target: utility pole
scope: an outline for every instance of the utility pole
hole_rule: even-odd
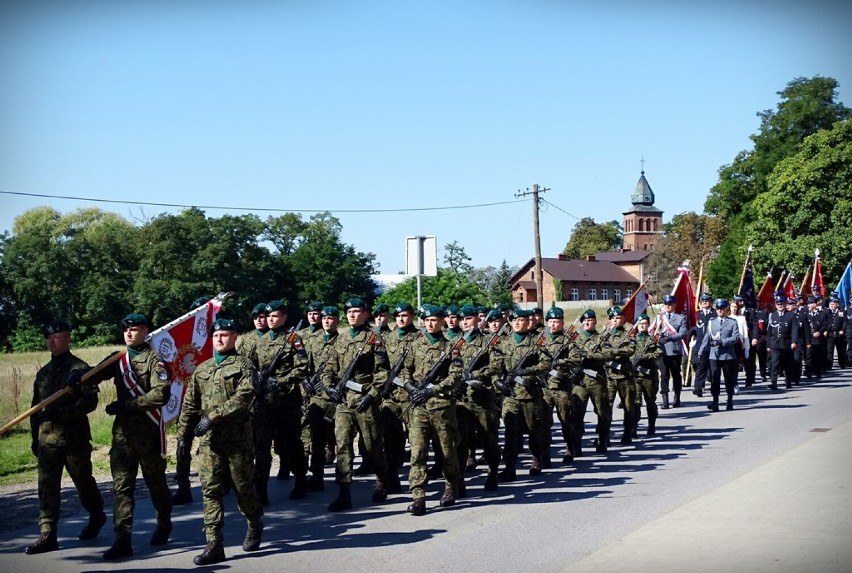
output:
[[[521,192],[520,190],[514,195],[517,197],[523,197],[531,194],[533,197],[533,219],[534,235],[535,257],[535,275],[537,294],[537,306],[544,309],[543,288],[543,277],[541,261],[540,235],[539,228],[539,193],[551,190],[547,188],[540,188],[538,184],[532,184],[532,191]]]

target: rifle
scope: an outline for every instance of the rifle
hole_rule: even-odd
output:
[[[395,384],[402,386],[402,384],[395,382],[398,378],[401,371],[404,366],[405,359],[409,350],[408,344],[403,350],[403,351],[399,358],[390,371],[387,379],[381,391],[381,396],[388,399],[391,395],[391,387]]]
[[[255,392],[259,395],[265,395],[268,391],[267,382],[275,371],[279,363],[283,357],[289,346],[291,346],[295,340],[298,331],[303,321],[301,319],[296,326],[290,328],[286,341],[288,345],[282,345],[278,350],[268,365],[257,376],[254,381]]]
[[[348,388],[360,393],[363,390],[362,385],[355,382],[351,379],[358,362],[364,351],[376,340],[377,336],[375,332],[371,331],[362,346],[360,346],[353,356],[338,383],[331,387],[332,392],[329,394],[333,401],[342,402],[342,398],[345,391]]]
[[[523,368],[536,349],[542,351],[551,358],[554,358],[547,350],[543,348],[544,339],[546,332],[542,331],[541,335],[534,342],[512,370],[505,375],[502,380],[495,384],[498,390],[506,396],[514,396],[514,392],[513,387],[515,379]]]
[[[309,401],[311,397],[318,395],[317,385],[328,361],[327,357],[317,368],[313,374],[302,382],[303,389],[305,390],[305,397],[304,401],[305,405]]]
[[[638,330],[637,326],[634,324],[630,331],[628,331],[626,337],[614,348],[619,349],[623,349],[628,345],[635,342],[635,337]],[[610,370],[620,372],[624,366],[616,360],[611,360],[604,365]]]
[[[413,385],[417,391],[423,390],[431,385],[438,376],[440,372],[453,353],[461,348],[465,342],[464,336],[459,336],[458,341],[451,347],[449,351],[444,350],[430,368],[426,375],[422,379],[419,384]],[[403,418],[415,403],[411,400],[403,413]]]
[[[469,378],[472,376],[472,372],[479,367],[480,363],[490,350],[499,343],[502,334],[506,327],[506,324],[503,324],[498,332],[494,333],[488,343],[480,348],[471,360],[470,359],[469,365],[464,372],[464,377]],[[465,380],[468,385],[472,380]]]
[[[647,376],[650,375],[651,370],[640,366],[639,365],[643,358],[647,349],[650,344],[658,344],[660,336],[656,323],[655,326],[655,332],[652,336],[652,342],[643,347],[640,352],[636,353],[631,361],[632,366],[635,371]]]

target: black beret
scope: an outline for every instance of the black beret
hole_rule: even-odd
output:
[[[127,328],[133,326],[147,326],[148,322],[147,318],[144,314],[138,313],[131,313],[121,320],[121,324],[123,328]]]
[[[564,312],[562,308],[558,307],[553,307],[548,310],[546,317],[547,320],[554,319],[564,319]]]
[[[213,323],[211,327],[211,332],[222,331],[238,331],[237,325],[235,321],[231,319],[221,318],[217,318]]]
[[[70,326],[66,321],[57,320],[44,325],[43,330],[44,337],[47,338],[53,334],[70,331]]]
[[[266,315],[267,311],[267,303],[259,303],[252,308],[251,316],[253,319],[261,315]]]
[[[286,304],[280,300],[273,300],[266,304],[266,312],[270,313],[274,311],[280,311],[286,314],[287,312]]]
[[[318,301],[314,301],[307,304],[305,312],[320,312],[324,306],[322,302]]]

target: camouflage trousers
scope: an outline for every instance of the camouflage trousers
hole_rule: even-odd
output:
[[[407,434],[406,427],[407,421],[403,419],[403,413],[408,404],[390,399],[383,400],[380,406],[379,420],[386,456],[388,468],[394,472],[402,467],[405,461],[405,448],[407,440]],[[404,417],[409,418],[408,413]]]
[[[639,404],[643,396],[646,405],[648,420],[656,420],[658,416],[658,409],[656,403],[657,396],[659,391],[659,384],[658,380],[648,377],[637,375],[635,381],[637,392],[637,404]]]
[[[334,419],[336,412],[336,404],[325,398],[316,396],[311,398],[306,413],[309,440],[305,443],[306,451],[310,453],[310,469],[313,476],[322,476],[324,471],[326,456],[326,451],[334,451],[336,440],[334,428]],[[303,432],[303,441],[305,441]]]
[[[574,428],[571,421],[572,413],[572,392],[561,389],[545,388],[543,391],[543,396],[545,407],[545,414],[544,418],[546,447],[549,452],[552,441],[553,410],[556,410],[557,418],[560,422],[563,439],[569,452],[576,441],[574,434]]]
[[[427,464],[430,439],[432,435],[436,437],[443,456],[443,475],[447,486],[456,489],[462,476],[460,471],[457,450],[457,442],[458,432],[455,407],[451,406],[433,410],[428,410],[423,405],[409,409],[409,440],[411,447],[411,465],[409,475],[410,488],[414,499],[425,498],[425,486],[427,482]]]
[[[114,498],[113,519],[115,536],[129,536],[132,530],[136,480],[140,466],[155,510],[158,524],[170,523],[172,506],[171,494],[165,478],[166,460],[161,454],[159,430],[152,424],[150,431],[142,432],[132,436],[126,435],[119,429],[114,429],[109,457],[113,482]]]
[[[335,475],[337,484],[350,484],[352,480],[354,454],[354,443],[357,432],[361,433],[366,451],[362,454],[369,458],[378,481],[385,484],[387,477],[387,465],[382,437],[377,420],[379,415],[379,408],[375,401],[365,413],[359,413],[345,404],[338,404],[335,416],[335,430],[337,454]]]
[[[571,454],[576,457],[581,451],[581,441],[585,431],[585,425],[584,420],[588,402],[592,401],[594,410],[598,417],[597,432],[600,443],[607,444],[611,422],[611,413],[607,387],[605,383],[586,376],[582,384],[574,386],[572,396],[572,422],[575,441]]]
[[[635,384],[631,378],[623,378],[614,380],[610,378],[608,382],[608,399],[610,415],[612,419],[612,413],[614,408],[616,395],[619,397],[624,414],[624,429],[632,428],[634,419],[636,400],[636,388]]]
[[[272,450],[273,440],[281,444],[284,448],[276,448],[276,453],[286,457],[288,465],[294,476],[305,476],[307,472],[307,462],[301,436],[301,404],[288,404],[278,407],[271,407],[261,402],[255,402],[252,419],[255,442],[255,483],[265,483],[269,480],[272,464]]]
[[[462,401],[457,403],[456,414],[459,431],[458,452],[459,468],[465,467],[468,456],[476,445],[475,439],[477,434],[481,437],[484,453],[484,457],[489,469],[494,470],[499,466],[500,458],[500,451],[498,442],[499,419],[495,414],[493,403],[481,405],[474,402]]]
[[[239,509],[250,525],[259,525],[264,510],[254,488],[254,452],[252,443],[209,444],[206,440],[202,441],[196,454],[196,461],[201,481],[203,510],[203,531],[208,542],[221,539],[224,525],[224,509],[222,499],[230,476]]]
[[[72,447],[47,444],[40,444],[38,458],[38,493],[40,508],[38,521],[41,533],[56,532],[60,512],[62,468],[66,468],[77,489],[82,506],[91,514],[101,512],[103,508],[103,500],[92,473],[91,444],[87,442],[83,445],[76,445]]]
[[[546,454],[546,446],[543,402],[540,397],[522,400],[512,397],[504,397],[502,411],[502,417],[505,429],[504,460],[507,466],[513,466],[517,461],[522,430],[524,423],[529,430],[530,440],[530,451],[534,458],[541,460]]]

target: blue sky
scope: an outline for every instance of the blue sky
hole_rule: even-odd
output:
[[[850,9],[841,2],[599,2],[471,0],[421,2],[377,1],[104,1],[0,3],[0,191],[121,201],[240,207],[233,215],[259,208],[287,211],[332,211],[343,223],[343,241],[376,256],[383,274],[404,270],[405,237],[436,234],[441,259],[444,245],[458,240],[476,266],[521,265],[533,256],[532,204],[514,195],[536,183],[548,189],[541,215],[542,255],[557,256],[579,217],[620,221],[641,171],[640,158],[664,216],[700,210],[721,166],[752,145],[748,137],[760,127],[756,112],[776,107],[779,92],[795,77],[830,76],[840,81],[839,100],[852,107]],[[50,205],[63,212],[92,205],[138,221],[175,208],[0,195],[0,230],[10,230],[15,217],[33,206]],[[211,217],[227,211],[207,209]]]

